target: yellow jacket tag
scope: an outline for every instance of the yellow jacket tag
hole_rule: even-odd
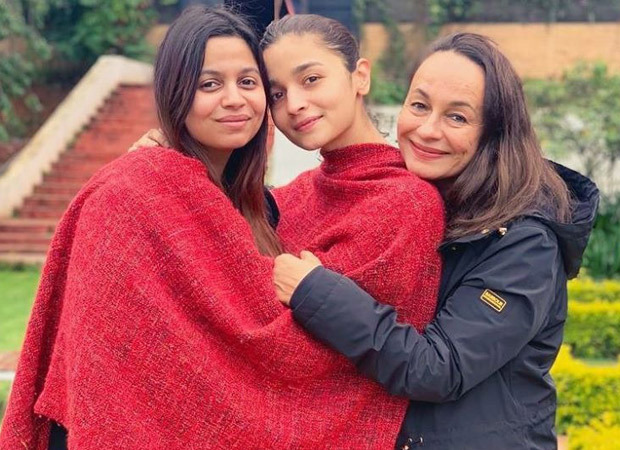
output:
[[[480,298],[481,300],[498,312],[501,312],[504,308],[507,302],[502,298],[498,295],[492,291],[487,288],[482,294]]]

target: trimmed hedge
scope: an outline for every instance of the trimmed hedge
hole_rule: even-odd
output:
[[[620,449],[620,412],[614,413],[605,413],[599,418],[592,420],[587,427],[570,427],[568,431],[569,440],[568,438],[569,450],[615,450]]]
[[[574,356],[584,358],[597,358],[614,359],[620,355],[620,302],[596,302],[584,303],[569,301],[568,308],[568,317],[565,328],[564,343],[570,345]]]
[[[587,426],[593,418],[601,417],[606,413],[612,412],[616,413],[620,412],[620,363],[606,367],[591,367],[580,361],[573,358],[570,353],[570,347],[563,346],[551,371],[555,381],[558,394],[558,403],[556,423],[559,434],[564,434],[570,426]]]
[[[587,277],[579,277],[568,282],[568,295],[569,301],[588,302],[599,301],[616,302],[620,302],[620,281],[611,280],[599,281],[595,281]]]

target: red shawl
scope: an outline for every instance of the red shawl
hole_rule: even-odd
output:
[[[69,449],[259,449],[392,448],[405,402],[388,396],[376,384],[360,376],[339,356],[310,337],[293,322],[290,312],[276,300],[272,283],[272,261],[257,254],[249,227],[227,199],[208,179],[202,165],[171,150],[157,148],[134,151],[102,169],[78,194],[58,226],[41,279],[0,438],[1,450],[47,449],[51,418],[69,430]]]
[[[375,144],[360,144],[324,153],[321,167],[302,174],[288,185],[274,191],[281,215],[277,231],[287,249],[295,254],[304,249],[314,252],[327,267],[350,277],[379,301],[396,307],[400,319],[422,330],[434,315],[438,292],[441,262],[437,249],[443,237],[444,222],[442,201],[435,187],[406,171],[398,149],[387,145]]]

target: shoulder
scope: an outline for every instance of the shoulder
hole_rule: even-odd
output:
[[[451,259],[453,254],[459,263],[467,265],[473,264],[473,273],[500,273],[507,280],[515,276],[538,276],[543,277],[554,276],[561,266],[561,253],[557,238],[554,232],[543,223],[537,220],[529,218],[512,222],[505,227],[495,230],[485,231],[485,236],[472,241],[474,252],[471,258],[461,259],[460,252],[447,252],[446,258]]]
[[[224,194],[209,180],[206,169],[199,161],[185,156],[175,150],[158,147],[140,149],[122,156],[104,167],[86,184],[83,190],[90,191],[91,201],[112,201],[116,204],[122,204],[131,207],[139,203],[152,204],[159,198],[180,196],[205,195],[211,196]]]
[[[377,199],[384,204],[386,208],[396,208],[400,209],[402,214],[413,216],[422,216],[430,220],[431,217],[436,218],[440,218],[443,222],[444,214],[444,205],[443,200],[438,190],[434,185],[403,169],[403,171],[398,171],[397,176],[386,179],[382,195]]]

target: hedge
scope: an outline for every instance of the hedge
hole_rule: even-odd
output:
[[[613,303],[607,302],[596,302],[584,303],[569,301],[568,310],[568,318],[565,328],[564,343],[571,345],[573,356],[584,358],[609,358],[614,359],[620,355],[620,302]]]
[[[605,367],[592,367],[572,357],[568,346],[563,346],[551,372],[554,378],[558,394],[558,404],[556,420],[557,429],[559,434],[565,434],[569,427],[586,426],[594,419],[601,417],[606,413],[620,413],[620,363]]]
[[[568,438],[569,450],[611,450],[620,449],[620,412],[613,413],[609,412],[602,415],[602,417],[592,420],[587,427],[573,427],[569,428],[568,432],[569,440]]]
[[[568,282],[568,295],[569,301],[588,302],[599,301],[620,302],[620,281],[611,280],[599,281],[595,281],[585,276],[572,280]]]

